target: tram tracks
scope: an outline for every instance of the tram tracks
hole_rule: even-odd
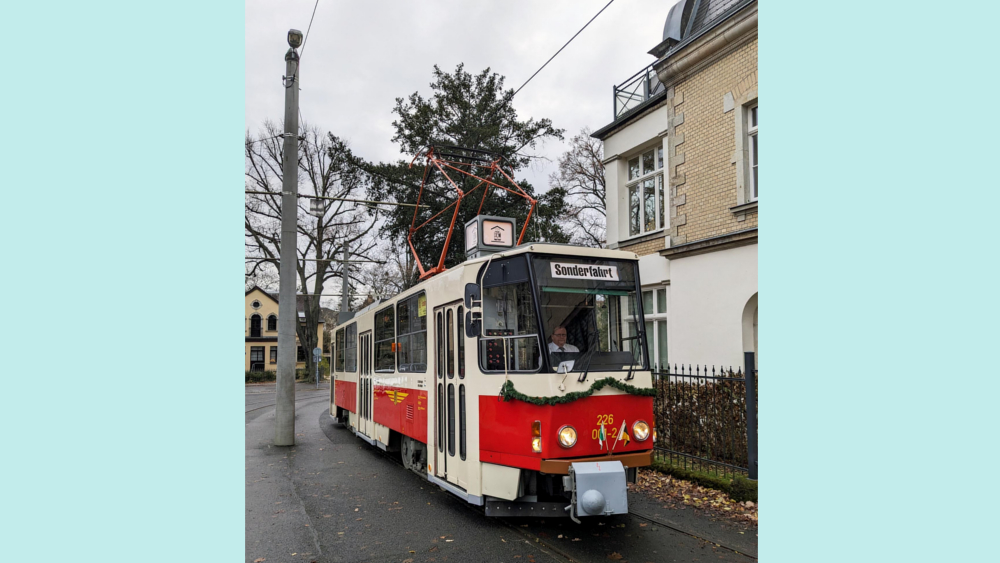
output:
[[[702,537],[694,533],[675,526],[646,515],[630,510],[629,515],[656,525],[688,536],[698,540],[712,544],[718,547],[748,558],[749,559],[756,561],[757,557],[743,552],[737,549],[718,542],[718,541]]]
[[[704,537],[696,533],[636,511],[630,509],[629,516],[684,535],[743,557],[750,561],[758,561],[757,557],[744,552],[713,539]],[[516,533],[527,541],[570,562],[577,563],[583,563],[575,557],[550,541],[523,528],[504,518],[495,519],[500,522],[511,531]],[[383,451],[377,448],[372,448],[374,452],[395,465],[409,472],[397,454]],[[453,497],[451,498],[465,509],[479,517],[484,517],[485,512],[483,508],[475,506]],[[351,431],[348,427],[341,424],[342,430]]]
[[[276,400],[272,398],[269,400],[250,403],[245,407],[257,407],[255,408],[246,408],[245,415],[247,415],[260,410],[276,406]],[[302,401],[319,398],[327,398],[329,394],[327,390],[319,390],[319,391],[303,393],[296,393],[295,403]]]

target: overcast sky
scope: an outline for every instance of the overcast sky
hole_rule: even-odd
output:
[[[417,91],[429,97],[432,66],[436,64],[449,73],[461,62],[472,75],[488,67],[506,77],[505,88],[517,88],[606,4],[608,0],[480,1],[432,0],[418,3],[389,0],[358,2],[320,0],[302,58],[300,105],[304,121],[347,139],[358,155],[372,161],[394,160],[403,156],[391,141],[394,100]],[[612,121],[612,88],[654,61],[647,52],[661,40],[664,21],[675,0],[616,0],[513,99],[520,118],[551,118],[554,126],[565,129],[567,140],[585,126],[595,130]],[[285,35],[290,27],[306,31],[316,0],[247,0],[245,18],[246,126],[254,133],[265,119],[280,121],[283,116],[283,91],[280,80],[284,72]],[[550,142],[537,152],[552,162],[542,162],[523,174],[540,192],[548,189],[548,175],[555,170],[555,161],[567,148],[566,142]]]
[[[391,141],[394,100],[417,91],[429,98],[433,64],[450,73],[459,62],[473,75],[488,67],[506,77],[505,88],[518,88],[609,0],[482,1],[432,0],[420,3],[395,0],[353,1],[320,0],[302,56],[300,104],[303,120],[348,140],[355,153],[369,161],[389,161],[405,157]],[[616,0],[513,99],[519,118],[551,118],[555,127],[566,129],[566,140],[539,147],[535,153],[550,160],[540,160],[517,178],[528,179],[539,193],[548,190],[548,175],[556,170],[557,158],[568,148],[567,140],[585,127],[595,130],[612,121],[612,88],[655,61],[648,51],[660,42],[667,13],[676,0]],[[245,11],[245,126],[255,133],[265,119],[282,120],[284,104],[281,77],[285,71],[286,33],[292,27],[305,33],[316,0],[247,0]],[[334,298],[323,298],[323,306],[334,306]]]

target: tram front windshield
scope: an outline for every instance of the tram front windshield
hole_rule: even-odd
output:
[[[642,334],[644,326],[636,298],[636,266],[634,262],[577,258],[533,257],[541,319],[541,328],[546,339],[543,347],[553,371],[578,372],[622,371],[645,368],[645,339]]]

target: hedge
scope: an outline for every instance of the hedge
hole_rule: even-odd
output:
[[[731,499],[739,502],[750,501],[757,502],[758,495],[757,482],[737,474],[733,479],[683,468],[664,461],[654,459],[651,467],[660,472],[681,479],[694,482],[704,487],[721,491],[727,493]]]

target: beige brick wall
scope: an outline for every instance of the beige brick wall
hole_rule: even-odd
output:
[[[673,113],[677,115],[683,114],[683,121],[675,127],[671,135],[682,141],[676,147],[676,154],[683,154],[683,163],[676,165],[671,174],[675,207],[670,214],[684,217],[671,230],[675,243],[688,243],[755,227],[759,224],[756,210],[745,214],[742,221],[728,209],[737,205],[737,189],[736,166],[733,161],[735,147],[735,119],[740,119],[740,108],[725,112],[723,100],[727,93],[736,93],[747,88],[750,83],[756,88],[757,66],[757,39],[754,38],[705,67],[689,78],[675,85],[676,104]]]
[[[660,236],[653,240],[643,242],[636,244],[619,246],[619,250],[633,252],[641,256],[653,254],[665,248],[665,242],[664,237]]]

